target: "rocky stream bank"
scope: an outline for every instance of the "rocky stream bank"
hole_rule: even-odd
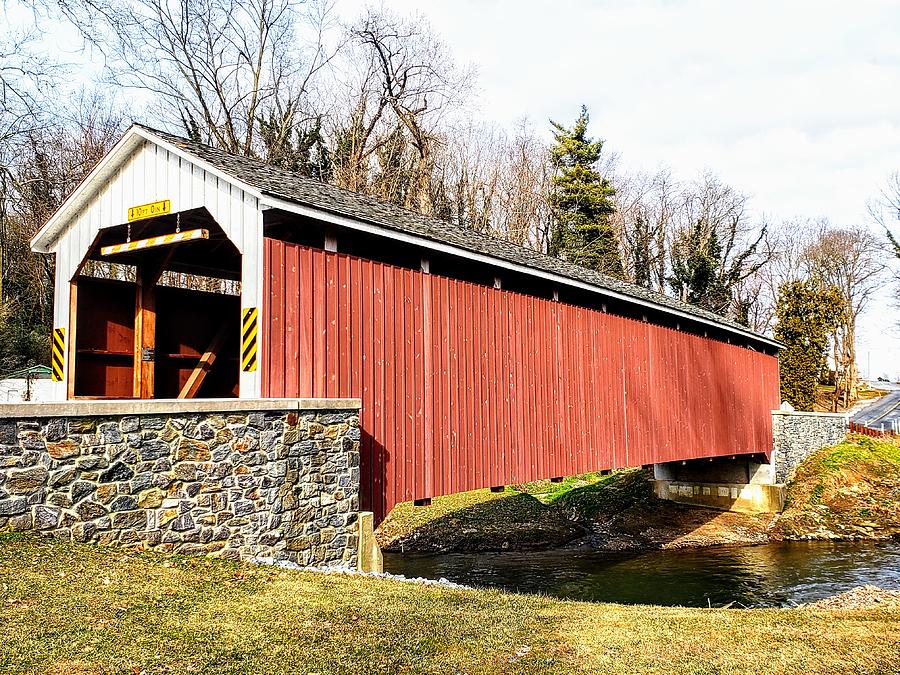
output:
[[[650,472],[631,468],[605,476],[591,474],[569,477],[562,484],[545,481],[508,487],[502,494],[483,490],[436,498],[430,507],[399,504],[378,529],[379,542],[385,551],[428,553],[540,550],[567,547],[582,547],[600,550],[630,550],[752,545],[784,540],[827,540],[886,539],[900,535],[900,444],[851,434],[843,443],[816,452],[797,468],[789,483],[786,510],[781,514],[750,514],[723,512],[681,505],[658,499],[653,493]]]

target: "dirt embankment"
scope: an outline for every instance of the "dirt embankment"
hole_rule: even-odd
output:
[[[606,476],[591,474],[572,477],[561,485],[545,481],[511,487],[499,494],[483,490],[437,498],[430,507],[415,507],[410,504],[398,505],[377,531],[379,542],[384,550],[427,553],[549,549],[567,546],[615,550],[757,544],[766,542],[772,517],[723,512],[688,507],[657,499],[653,493],[649,473],[638,469],[629,469]]]
[[[640,469],[627,469],[608,476],[593,474],[570,477],[561,485],[544,481],[510,487],[500,494],[482,490],[436,498],[431,507],[397,506],[377,531],[379,541],[384,550],[428,553],[547,549],[568,546],[582,546],[605,550],[687,548],[720,545],[748,545],[788,539],[877,539],[900,535],[900,444],[853,435],[845,442],[812,455],[797,471],[788,489],[788,505],[783,515],[731,513],[680,505],[656,498],[652,491],[651,475]]]
[[[900,535],[900,445],[896,441],[875,439],[859,435],[850,435],[843,443],[818,451],[798,467],[788,488],[786,509],[773,527],[773,537],[783,539],[884,539]]]

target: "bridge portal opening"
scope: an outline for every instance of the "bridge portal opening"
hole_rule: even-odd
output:
[[[239,366],[241,255],[209,213],[203,208],[150,218],[99,231],[72,282],[70,356],[69,398],[124,399],[237,397],[239,393]]]

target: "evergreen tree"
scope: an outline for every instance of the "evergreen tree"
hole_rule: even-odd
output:
[[[188,109],[181,106],[180,111],[181,122],[186,135],[188,139],[196,143],[203,143],[204,139],[201,134],[200,127],[196,120]]]
[[[588,112],[584,105],[573,127],[569,129],[551,120],[555,141],[550,151],[555,173],[553,177],[550,198],[555,224],[550,243],[550,254],[561,257],[578,264],[620,278],[624,276],[617,238],[610,222],[614,207],[611,199],[615,192],[609,181],[601,176],[596,168],[602,149],[603,141],[587,138]]]
[[[266,162],[284,169],[326,182],[330,180],[332,169],[332,158],[326,144],[322,129],[322,118],[318,117],[306,125],[286,129],[275,113],[271,112],[268,117],[260,117],[257,122],[262,140]]]
[[[672,251],[672,273],[668,280],[672,289],[683,302],[699,306],[724,315],[731,303],[731,293],[720,274],[720,265],[722,254],[722,249],[716,230],[708,227],[699,220],[679,236]]]
[[[894,235],[888,230],[887,230],[886,234],[892,248],[892,252],[896,258],[900,258],[900,243]]]
[[[817,385],[826,366],[829,337],[841,319],[844,303],[841,293],[835,288],[825,287],[808,280],[789,282],[780,287],[776,307],[777,323],[775,329],[775,338],[785,345],[780,354],[781,397],[799,410],[811,411],[816,401]]]

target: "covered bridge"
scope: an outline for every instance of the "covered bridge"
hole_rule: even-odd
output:
[[[56,255],[53,346],[54,399],[96,398],[289,397],[361,397],[361,502],[380,517],[399,501],[605,469],[721,455],[767,456],[772,446],[771,410],[778,405],[778,344],[719,316],[555,258],[163,132],[134,125],[34,237],[33,250]]]

